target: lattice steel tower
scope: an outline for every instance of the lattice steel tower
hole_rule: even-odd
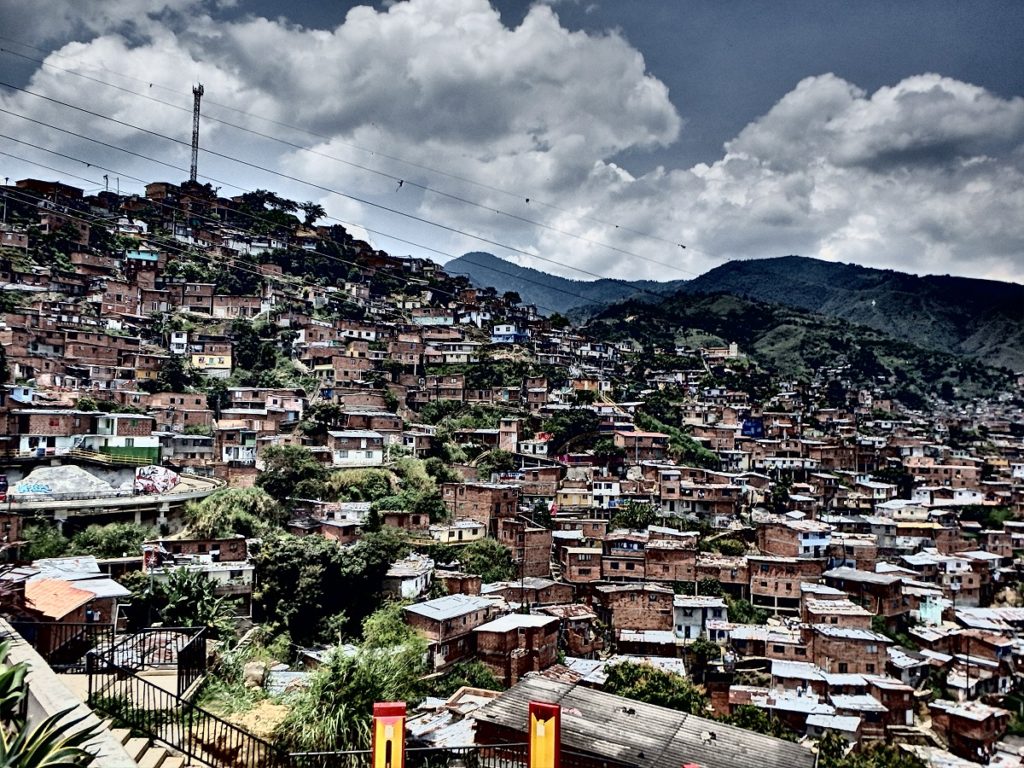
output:
[[[190,182],[196,183],[197,177],[197,170],[199,143],[200,105],[204,90],[203,86],[201,83],[193,87],[194,102],[191,153]]]

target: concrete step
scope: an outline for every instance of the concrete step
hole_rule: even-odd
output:
[[[133,737],[123,744],[125,748],[132,760],[137,762],[144,753],[148,750],[150,743],[148,739],[137,737]]]
[[[186,758],[182,756],[168,756],[161,765],[161,768],[186,768]]]
[[[137,762],[139,768],[161,768],[166,764],[165,761],[168,757],[168,753],[164,748],[158,747],[149,747]]]
[[[122,745],[126,744],[130,737],[130,730],[125,728],[112,728],[110,732]]]

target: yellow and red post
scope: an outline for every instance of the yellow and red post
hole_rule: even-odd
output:
[[[541,702],[530,702],[528,713],[528,768],[560,768],[560,706]]]
[[[401,702],[386,702],[373,704],[372,753],[372,768],[404,768],[405,746],[405,730],[406,704]]]

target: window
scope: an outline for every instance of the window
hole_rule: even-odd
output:
[[[774,653],[780,653],[780,654],[785,652],[785,646],[776,644],[775,646],[774,644],[772,649]]]
[[[873,674],[875,671],[875,665],[870,663],[866,665],[866,672],[869,674]]]
[[[848,664],[845,662],[838,662],[838,671],[840,674],[844,674],[848,672]]]

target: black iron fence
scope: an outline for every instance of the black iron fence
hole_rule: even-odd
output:
[[[456,747],[407,748],[405,752],[405,768],[521,768],[526,765],[527,749],[526,744],[507,744],[503,745]],[[368,768],[372,763],[370,750],[353,750],[349,751],[293,753],[289,756],[293,768]]]
[[[120,725],[163,744],[184,755],[192,762],[215,768],[291,768],[290,758],[284,751],[211,713],[177,694],[135,674],[133,670],[114,663],[112,654],[92,652],[87,656],[88,688],[88,703],[95,710],[111,717]]]
[[[114,644],[115,628],[113,624],[96,622],[78,623],[43,622],[22,621],[14,620],[9,623],[47,662],[57,672],[85,672],[86,653],[94,649],[109,648]]]
[[[206,640],[205,633],[201,632],[194,635],[177,651],[177,695],[182,698],[195,683],[206,675],[208,658],[206,648]]]

